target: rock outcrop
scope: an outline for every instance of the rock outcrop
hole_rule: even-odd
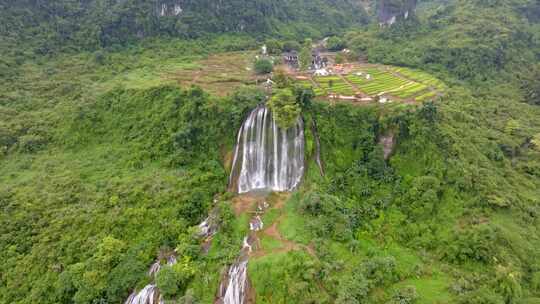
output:
[[[390,26],[396,22],[407,19],[414,13],[417,4],[417,0],[380,0],[378,7],[378,18],[380,26]]]

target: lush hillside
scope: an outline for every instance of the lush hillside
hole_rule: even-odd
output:
[[[0,17],[2,21],[0,32],[7,40],[2,42],[25,47],[18,52],[28,52],[34,48],[41,54],[72,49],[93,49],[131,42],[147,37],[165,36],[191,38],[223,33],[245,33],[294,37],[301,36],[320,36],[324,34],[339,32],[348,27],[366,22],[366,14],[358,1],[346,0],[324,0],[310,1],[302,0],[288,1],[278,0],[266,1],[240,0],[220,2],[207,0],[199,1],[172,0],[86,1],[37,1],[29,0],[0,4]]]
[[[515,81],[531,75],[540,55],[540,25],[538,21],[537,1],[451,1],[447,3],[426,1],[416,17],[382,30],[363,31],[346,35],[349,46],[367,55],[370,61],[409,66],[421,67],[425,70],[431,70],[442,75],[451,75],[452,81],[463,81],[459,84],[470,84],[484,87],[487,82],[495,83],[499,81]]]
[[[175,249],[181,235],[188,235],[188,228],[200,222],[206,215],[215,195],[226,188],[227,176],[222,164],[223,152],[231,148],[235,134],[245,112],[261,101],[262,95],[248,90],[226,98],[214,98],[197,88],[180,89],[176,86],[150,84],[148,78],[142,81],[152,87],[145,87],[125,79],[106,75],[123,64],[134,67],[134,63],[126,63],[127,52],[111,56],[108,66],[95,65],[93,56],[70,57],[57,61],[44,63],[47,67],[27,64],[18,79],[20,85],[5,85],[0,108],[0,142],[2,146],[0,200],[2,208],[1,257],[3,261],[0,292],[0,303],[118,303],[124,301],[130,289],[145,281],[147,267],[161,250]],[[222,253],[230,247],[232,258],[242,237],[236,236],[219,248]],[[184,44],[186,50],[204,56],[195,44]],[[218,267],[229,261],[222,256],[212,264]],[[189,64],[193,59],[175,57],[177,63]],[[113,87],[99,88],[112,82],[118,82]],[[157,55],[153,65],[161,61]],[[130,82],[136,88],[125,87]]]
[[[248,214],[235,209],[243,202],[226,189],[236,133],[249,110],[265,99],[266,93],[253,85],[257,78],[251,71],[260,33],[282,40],[342,32],[365,17],[357,1],[179,1],[20,1],[0,4],[2,54],[0,63],[0,303],[119,303],[149,282],[148,269],[155,259],[176,250],[180,264],[163,272],[156,281],[167,297],[179,303],[213,303],[225,267],[234,261],[248,229]],[[289,195],[272,195],[267,199],[272,207],[261,219],[268,228],[247,267],[257,303],[540,304],[540,52],[539,7],[537,1],[488,1],[422,1],[416,16],[381,29],[375,22],[338,36],[353,52],[366,54],[370,62],[409,67],[439,76],[445,82],[445,94],[431,102],[416,105],[394,104],[350,105],[311,101],[309,91],[300,92],[305,125],[307,170],[301,187]],[[214,209],[220,229],[203,255],[195,227]],[[392,154],[385,160],[380,138],[394,137]],[[315,162],[317,133],[320,138],[324,177]],[[210,32],[215,37],[191,39]]]

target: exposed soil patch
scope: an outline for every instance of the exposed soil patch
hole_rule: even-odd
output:
[[[183,87],[188,87],[192,85],[196,85],[218,96],[225,96],[231,93],[238,87],[246,83],[255,83],[256,77],[252,70],[252,62],[255,52],[229,52],[210,55],[208,58],[196,62],[197,67],[189,69],[181,69],[169,73],[164,76],[167,79],[174,80]]]
[[[238,216],[242,215],[242,214],[251,212],[256,209],[258,204],[264,202],[266,198],[266,194],[252,193],[245,194],[241,194],[237,196],[232,199],[232,205],[235,215]]]
[[[253,251],[249,256],[257,258],[272,254],[283,253],[291,251],[299,250],[303,250],[307,251],[310,255],[317,259],[315,251],[311,246],[308,246],[291,241],[284,238],[279,231],[278,226],[282,222],[286,215],[282,212],[272,225],[258,233],[271,238],[279,242],[281,245],[281,247],[270,250],[266,250],[261,246],[256,250]],[[273,207],[272,205],[271,209],[282,210],[285,206],[285,204],[290,197],[290,193],[276,193],[277,197],[274,198]]]
[[[275,193],[276,197],[276,198],[273,199],[273,205],[271,209],[275,209],[282,210],[285,205],[285,204],[290,197],[290,193]]]

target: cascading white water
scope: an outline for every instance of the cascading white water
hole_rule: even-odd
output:
[[[154,284],[150,284],[145,287],[139,292],[133,292],[126,301],[125,304],[164,304],[164,300],[160,294],[158,288]]]
[[[125,302],[125,304],[166,304],[158,288],[154,282],[152,282],[139,291],[135,290],[131,293]],[[150,278],[155,282],[156,275],[160,272],[163,267],[172,266],[177,264],[177,260],[176,253],[171,253],[164,257],[166,261],[166,266],[162,265],[162,259],[156,260],[151,266],[147,273]],[[217,228],[213,216],[209,216],[204,222],[199,225],[199,236],[203,238],[207,238],[211,236],[215,233]]]
[[[302,117],[298,118],[294,126],[286,130],[278,126],[269,109],[265,106],[259,106],[249,114],[238,134],[231,176],[231,186],[239,193],[245,193],[256,190],[288,191],[294,189],[301,181],[304,171],[304,127]]]
[[[223,304],[243,304],[245,301],[247,285],[247,269],[248,259],[245,260],[233,265],[230,268],[228,274],[229,279],[226,291],[223,300]]]
[[[251,253],[254,239],[248,236],[244,238],[240,256],[235,264],[230,266],[224,279],[220,285],[216,303],[221,304],[243,304],[247,302],[249,283],[247,271],[247,268],[249,260],[249,254]],[[254,231],[256,230],[252,229],[250,230]]]
[[[125,304],[165,304],[165,302],[159,291],[159,290],[155,284],[152,283],[147,285],[139,292],[135,291],[131,293],[131,294],[126,301]],[[157,274],[162,268],[160,260],[157,260],[150,268],[148,272],[148,276],[154,279]],[[166,257],[167,265],[172,266],[177,263],[176,255],[171,255]]]
[[[264,225],[261,216],[257,215],[250,220],[250,230],[252,233],[244,238],[240,255],[236,263],[230,266],[220,285],[220,286],[215,304],[241,304],[248,303],[250,285],[247,270],[249,260],[249,256],[257,242],[257,238],[253,233],[262,230]],[[265,202],[263,204],[258,206],[259,212],[262,212],[270,206]]]

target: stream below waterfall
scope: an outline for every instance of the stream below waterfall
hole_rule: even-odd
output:
[[[133,291],[125,302],[125,304],[163,304],[165,303],[156,285],[152,282],[144,287],[143,289],[137,292],[136,290]],[[155,280],[156,275],[160,271],[162,267],[160,258],[150,267],[148,272],[148,276]],[[176,255],[173,253],[163,258],[167,259],[166,265],[171,266],[177,263]]]
[[[249,257],[258,242],[256,232],[262,230],[264,226],[261,216],[269,206],[265,200],[263,203],[258,204],[256,214],[250,221],[250,234],[244,238],[243,245],[240,251],[240,254],[235,263],[230,266],[222,279],[216,298],[215,304],[246,304],[255,301],[250,298],[250,284],[247,272]]]
[[[135,290],[132,292],[125,302],[125,304],[166,304],[155,283],[155,278],[164,265],[161,264],[164,259],[166,262],[165,266],[174,266],[177,262],[176,252],[172,252],[156,260],[149,269],[147,274],[153,281],[139,291]],[[205,244],[217,231],[218,227],[216,223],[217,215],[215,208],[206,219],[198,226],[199,230],[199,235],[204,241],[203,246],[203,251],[207,250]]]
[[[278,126],[269,109],[265,105],[260,105],[250,112],[238,133],[230,179],[230,189],[240,194],[261,191],[290,191],[296,188],[303,178],[305,167],[305,159],[304,150],[305,145],[303,117],[299,116],[294,125],[288,129],[283,129]],[[215,304],[243,304],[254,303],[253,293],[251,289],[248,273],[248,265],[250,255],[259,242],[256,234],[265,227],[261,217],[270,206],[266,201],[259,201],[249,224],[249,233],[244,239],[238,258],[223,274],[215,299]],[[176,264],[176,251],[157,260],[149,269],[148,275],[153,281],[140,291],[134,290],[124,304],[166,304],[155,283],[155,277],[162,268],[162,261],[166,260],[167,266]],[[202,246],[203,252],[207,252],[211,240],[218,230],[219,215],[215,207],[209,215],[199,226],[199,235],[203,241]],[[317,154],[320,150],[320,142],[317,142]]]

